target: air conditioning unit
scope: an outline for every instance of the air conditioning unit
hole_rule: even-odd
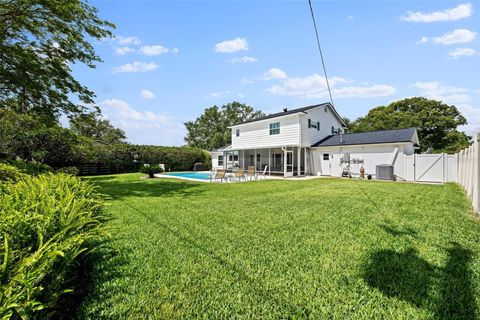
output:
[[[376,165],[376,179],[381,180],[389,180],[393,181],[394,179],[394,169],[393,165],[386,164],[382,164],[380,165]]]

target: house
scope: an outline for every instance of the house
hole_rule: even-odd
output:
[[[212,151],[212,167],[228,168],[255,166],[257,171],[263,171],[266,166],[268,175],[279,175],[286,177],[312,175],[339,176],[347,165],[353,174],[358,173],[362,165],[365,169],[366,174],[375,174],[375,168],[377,164],[394,164],[398,154],[412,155],[419,143],[416,128],[347,134],[344,132],[346,126],[339,114],[329,102],[290,110],[285,108],[282,112],[272,114],[231,126],[232,142],[229,146]]]

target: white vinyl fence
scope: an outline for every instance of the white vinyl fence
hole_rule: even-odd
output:
[[[480,189],[479,185],[480,181],[480,149],[479,145],[480,137],[480,133],[475,133],[473,143],[470,147],[459,152],[458,157],[458,176],[457,181],[465,190],[468,196],[471,200],[476,213],[479,213],[479,209]]]
[[[398,156],[394,164],[394,169],[397,179],[405,181],[438,183],[453,182],[457,182],[457,171],[458,155],[450,155],[443,153],[441,154],[420,154],[406,155],[402,154]]]

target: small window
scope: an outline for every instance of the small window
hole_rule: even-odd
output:
[[[308,128],[313,128],[318,130],[319,124],[319,122],[312,122],[312,120],[310,119],[308,119]]]
[[[325,113],[329,112],[328,111],[327,107],[325,107],[324,110]]]
[[[240,129],[236,129],[236,137],[239,137],[240,135]]]
[[[261,156],[260,154],[257,154],[257,162],[260,162]]]
[[[332,125],[331,130],[332,134],[333,134],[337,133],[335,131],[335,129]]]
[[[327,161],[331,158],[330,157],[329,153],[324,153],[323,156],[323,160]]]
[[[269,134],[272,135],[280,134],[280,122],[276,122],[274,123],[270,123],[269,126]]]
[[[233,158],[232,155],[229,155],[228,157],[228,161],[231,162]]]
[[[234,155],[233,158],[234,161],[238,161],[238,155]]]
[[[219,155],[218,158],[218,166],[223,166],[223,155]]]
[[[320,122],[317,122],[317,131],[320,131]]]
[[[253,166],[254,164],[254,156],[252,153],[250,156],[250,166]]]

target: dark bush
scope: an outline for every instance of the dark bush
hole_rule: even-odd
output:
[[[71,175],[76,176],[79,174],[79,169],[77,167],[73,166],[70,166],[66,167],[62,167],[57,169],[56,172],[58,173],[62,173]]]
[[[53,172],[53,169],[49,166],[45,164],[24,161],[18,160],[19,161],[14,161],[10,163],[11,165],[16,167],[17,168],[23,173],[30,175],[36,175]]]

